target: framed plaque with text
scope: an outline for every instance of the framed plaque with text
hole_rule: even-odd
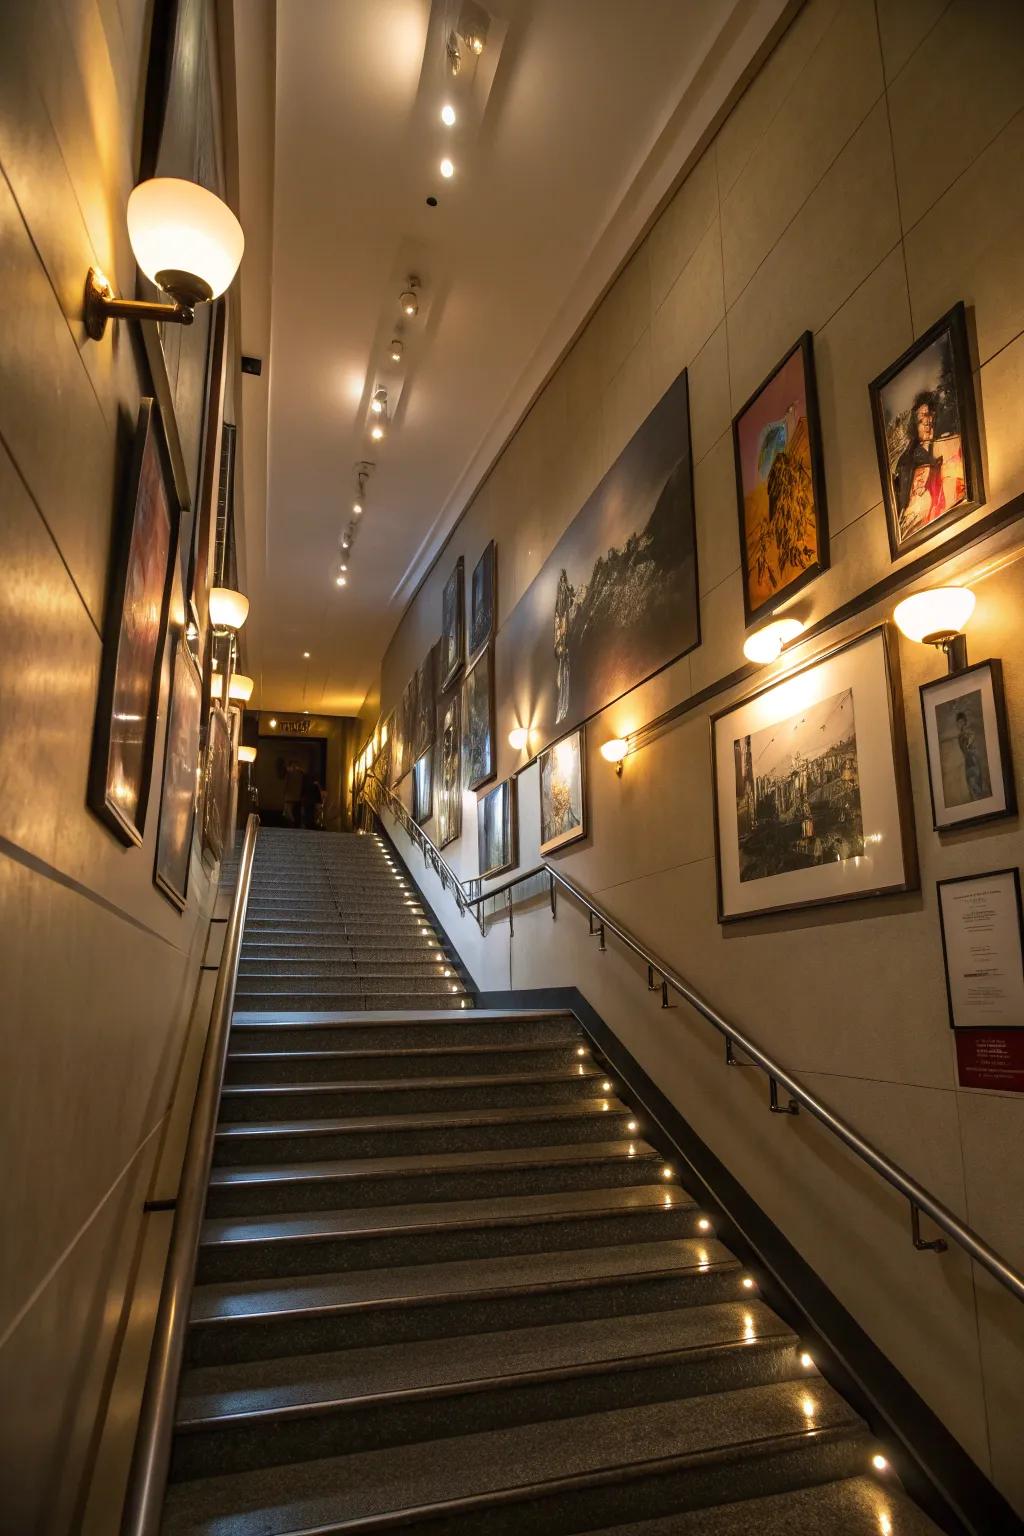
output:
[[[1020,873],[1016,867],[937,882],[939,909],[951,1027],[957,1029],[999,1030],[1024,1027],[1024,954]]]

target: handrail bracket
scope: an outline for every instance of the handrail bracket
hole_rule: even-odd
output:
[[[921,1251],[931,1251],[940,1253],[947,1251],[948,1246],[945,1240],[941,1238],[930,1240],[923,1239],[921,1235],[920,1218],[920,1208],[913,1200],[909,1201],[911,1217],[911,1230],[914,1249]]]

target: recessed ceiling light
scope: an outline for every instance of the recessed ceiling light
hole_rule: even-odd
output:
[[[391,360],[398,364],[401,360],[404,348],[402,342],[397,339],[393,339],[391,343]]]
[[[311,654],[308,650],[303,652],[303,659],[310,659]]]
[[[377,422],[371,429],[371,438],[375,441],[381,441],[384,436],[384,428]]]
[[[363,506],[361,502],[355,501],[352,506],[353,515],[360,515],[363,511]]]
[[[371,409],[375,414],[380,415],[385,412],[387,404],[387,391],[382,385],[375,390],[371,404]]]
[[[336,579],[336,583],[339,587],[343,587],[347,585],[347,577],[344,575],[339,575]]]
[[[418,281],[415,277],[410,277],[408,287],[400,296],[400,306],[405,315],[411,317],[418,313],[418,299],[417,295]]]
[[[448,180],[454,176],[455,169],[454,164],[450,158],[446,157],[441,160],[439,168],[441,176]]]
[[[456,113],[454,108],[450,103],[446,103],[442,106],[440,115],[442,123],[446,126],[450,127],[454,125],[456,121]]]

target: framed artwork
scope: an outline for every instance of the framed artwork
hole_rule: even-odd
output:
[[[169,709],[166,735],[160,815],[154,869],[154,883],[180,911],[186,904],[201,755],[202,679],[185,639],[182,635],[178,640],[172,662]]]
[[[517,796],[515,778],[509,778],[497,785],[478,801],[477,812],[479,867],[481,879],[491,878],[513,868],[518,862]]]
[[[413,817],[417,824],[422,825],[433,816],[433,751],[429,748],[415,763],[413,769]]]
[[[584,837],[586,833],[586,800],[584,727],[580,727],[539,754],[540,815],[540,853],[544,855]]]
[[[465,620],[464,601],[464,559],[460,556],[443,590],[442,608],[441,663],[440,687],[442,691],[448,690],[463,665]]]
[[[711,721],[719,916],[720,922],[917,888],[916,849],[896,646],[889,625],[882,625],[828,652],[718,713]]]
[[[530,740],[545,746],[694,648],[700,639],[687,377],[683,371],[664,394],[579,511],[508,618],[504,619],[495,659],[497,696],[538,724]]]
[[[416,672],[415,693],[416,701],[412,751],[417,762],[434,744],[436,716],[435,647],[432,647]]]
[[[125,843],[138,845],[142,843],[150,786],[160,687],[160,675],[176,551],[179,511],[154,400],[144,399],[140,406],[126,508],[119,531],[111,580],[88,787],[88,804]]]
[[[869,389],[891,556],[895,560],[984,502],[975,398],[967,338],[965,307],[960,301],[869,385]]]
[[[225,846],[230,788],[231,758],[231,730],[227,716],[221,708],[215,707],[210,713],[204,775],[202,825],[202,845],[204,853],[209,853],[215,862],[221,858]]]
[[[806,330],[733,420],[733,435],[745,619],[747,625],[795,594],[829,567],[829,549],[821,437],[811,332]]]
[[[456,691],[445,704],[441,720],[438,750],[438,781],[435,812],[439,848],[443,848],[461,835],[462,797],[460,704],[460,695]]]
[[[989,659],[924,685],[920,689],[934,826],[938,831],[980,824],[1016,813],[1016,797],[1000,660]]]
[[[1024,1028],[1024,920],[1019,869],[1015,867],[955,878],[936,882],[950,1023],[953,1029],[1003,1030]],[[989,1066],[1001,1066],[995,1051]],[[1000,1086],[995,1080],[989,1086]]]
[[[470,616],[468,650],[471,658],[476,656],[493,637],[495,621],[496,548],[493,539],[488,544],[473,570],[470,587]]]
[[[466,788],[473,791],[495,776],[493,650],[489,647],[482,652],[467,674],[463,686],[463,704],[462,708],[464,739],[463,763]]]
[[[389,739],[392,746],[392,765],[393,783],[397,784],[410,770],[414,759],[413,740],[415,728],[417,679],[415,675],[407,684],[396,709]]]

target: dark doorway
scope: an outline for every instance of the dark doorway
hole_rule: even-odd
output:
[[[258,756],[254,765],[261,821],[267,826],[294,826],[296,815],[307,825],[314,824],[308,787],[314,782],[323,790],[326,782],[327,740],[322,738],[296,740],[260,735]]]

